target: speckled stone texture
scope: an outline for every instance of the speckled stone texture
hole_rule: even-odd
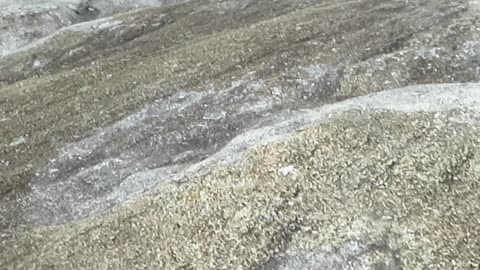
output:
[[[397,1],[393,0],[339,1],[328,0],[176,1],[142,1],[141,5],[154,7],[139,10],[128,0],[119,10],[107,9],[108,1],[95,0],[76,7],[92,8],[92,16],[56,26],[37,37],[26,38],[0,60],[0,269],[244,269],[267,270],[308,269],[477,269],[480,265],[476,250],[480,250],[479,150],[480,88],[480,26],[477,1]],[[4,33],[13,34],[19,19],[30,20],[14,12],[3,13]]]

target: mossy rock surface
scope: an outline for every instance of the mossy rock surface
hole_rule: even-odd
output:
[[[472,270],[480,264],[474,250],[478,250],[479,194],[478,142],[479,85],[480,71],[480,26],[477,1],[376,1],[266,1],[214,1],[200,0],[116,13],[111,16],[72,24],[0,58],[0,243],[7,248],[0,251],[0,266],[15,269],[110,269],[308,269],[320,266],[329,269],[442,269],[453,267]],[[102,14],[102,3],[93,1],[92,5]]]

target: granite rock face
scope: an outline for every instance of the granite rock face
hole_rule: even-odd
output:
[[[480,250],[479,146],[480,84],[480,25],[478,1],[384,1],[283,0],[221,1],[71,1],[19,5],[6,1],[1,13],[3,55],[0,59],[0,237],[0,266],[9,269],[152,269],[444,269],[448,268],[475,269],[480,263],[474,250]]]
[[[2,0],[0,10],[0,56],[4,56],[10,54],[34,41],[50,35],[59,29],[70,25],[111,16],[123,12],[150,7],[156,7],[164,5],[186,2],[186,0],[142,0],[138,1],[126,0],[49,0],[41,0],[25,1],[21,2],[12,0]],[[41,63],[36,66],[41,68]]]

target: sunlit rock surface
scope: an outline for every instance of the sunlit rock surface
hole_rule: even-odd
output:
[[[0,56],[8,55],[38,39],[47,36],[64,27],[86,21],[94,20],[106,17],[123,12],[150,7],[155,7],[183,2],[188,2],[185,0],[138,0],[134,1],[130,0],[64,0],[34,0],[26,1],[2,0],[0,3]]]
[[[0,23],[0,233],[0,268],[15,269],[158,269],[450,269],[477,269],[480,263],[475,250],[480,250],[479,145],[480,83],[479,1],[374,1],[282,1],[71,1],[32,1],[28,4],[3,0]]]

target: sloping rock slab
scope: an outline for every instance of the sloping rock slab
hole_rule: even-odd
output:
[[[68,26],[18,51],[0,59],[0,211],[0,230],[15,220],[16,214],[2,214],[29,194],[32,180],[42,178],[48,166],[61,175],[57,180],[70,178],[77,174],[77,169],[86,168],[111,155],[126,155],[128,146],[112,151],[99,150],[84,161],[52,161],[60,149],[96,134],[96,128],[105,128],[154,102],[158,106],[168,106],[168,102],[181,103],[181,91],[189,97],[200,97],[192,112],[181,114],[178,121],[161,116],[154,124],[173,123],[157,129],[158,134],[136,134],[137,138],[143,138],[143,149],[163,132],[168,132],[169,139],[161,142],[162,154],[151,152],[152,156],[185,155],[171,160],[163,158],[158,162],[161,166],[187,162],[195,140],[185,127],[194,126],[193,131],[198,132],[208,119],[215,128],[201,133],[202,154],[190,157],[201,159],[216,151],[232,138],[270,114],[282,114],[381,90],[426,83],[477,82],[480,77],[479,22],[476,16],[478,9],[467,0],[389,1],[262,0],[241,2],[237,0],[217,2],[204,0],[141,10]],[[238,99],[236,90],[228,90],[236,84],[262,84],[250,89]],[[108,193],[115,184],[108,181],[97,187],[88,180],[84,181],[100,194]],[[115,138],[126,144],[127,133],[121,132]],[[173,119],[175,109],[157,109],[157,111],[169,111],[168,115]],[[242,110],[251,110],[248,116],[237,117]],[[146,153],[137,148],[133,151],[144,158]],[[131,174],[130,169],[121,173],[122,179]],[[88,213],[97,207],[92,204],[83,212]],[[147,167],[152,168],[156,163],[150,159]],[[77,201],[78,196],[65,199]]]
[[[141,0],[137,1],[127,0],[46,0],[26,1],[2,0],[0,8],[0,57],[14,53],[33,42],[47,36],[64,27],[82,22],[94,20],[111,16],[120,13],[142,8],[151,7],[156,7],[168,4],[174,4],[189,1],[187,0]]]
[[[28,229],[5,243],[6,248],[0,255],[5,266],[42,269],[48,266],[57,269],[97,269],[101,267],[120,269],[145,268],[180,269],[443,269],[456,266],[461,269],[475,269],[480,263],[475,250],[479,250],[480,202],[480,84],[445,84],[441,85],[422,85],[382,92],[294,114],[275,124],[248,131],[236,137],[224,148],[207,159],[169,174],[162,170],[137,173],[119,189],[126,189],[146,179],[156,179],[156,188],[131,202],[115,208],[107,214],[57,226],[38,226]],[[45,189],[43,197],[56,196]],[[77,145],[77,150],[89,144]]]
[[[339,269],[413,269],[478,268],[478,259],[470,252],[478,249],[478,84],[424,85],[353,99],[349,98],[416,84],[478,82],[480,78],[480,22],[478,18],[478,0],[364,0],[247,0],[202,0],[117,14],[100,12],[93,5],[93,20],[64,26],[62,18],[53,19],[46,32],[24,38],[36,41],[0,59],[0,268],[36,269],[109,269],[305,269],[317,267]],[[24,22],[13,14],[0,34],[22,34]],[[137,3],[172,3],[177,1],[121,1],[127,11]],[[311,109],[340,100],[347,101],[317,109]],[[44,20],[48,9],[36,14]],[[90,5],[109,3],[93,0]]]

